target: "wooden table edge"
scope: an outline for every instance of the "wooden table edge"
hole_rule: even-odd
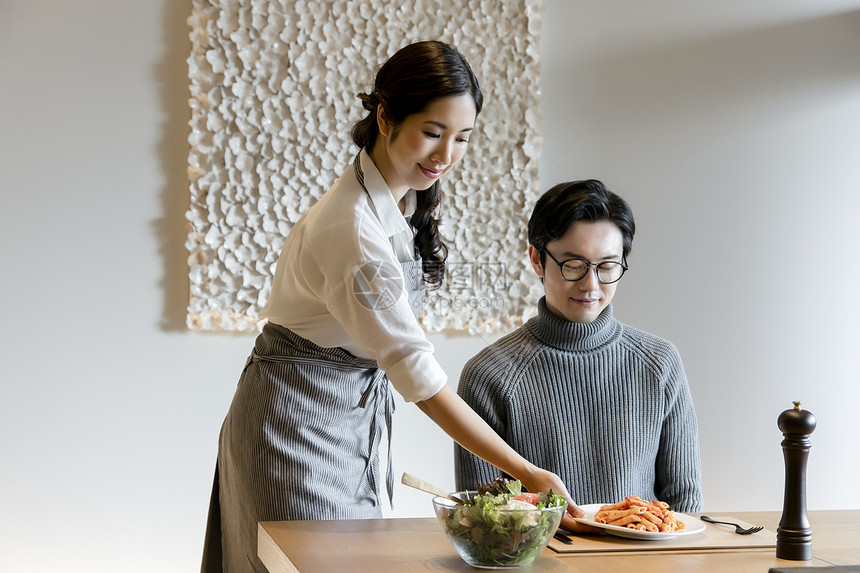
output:
[[[265,524],[276,522],[258,522],[258,540],[257,547],[258,555],[268,571],[279,570],[285,570],[291,573],[301,573],[290,560],[274,539],[265,528]]]

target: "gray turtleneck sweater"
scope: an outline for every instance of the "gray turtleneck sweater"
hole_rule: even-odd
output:
[[[678,351],[670,342],[623,324],[614,318],[610,304],[593,323],[573,323],[549,312],[543,298],[539,301],[539,314],[518,329],[484,349],[464,366],[457,392],[519,453],[536,465],[559,474],[577,504],[612,503],[634,494],[643,499],[667,501],[672,509],[682,512],[702,511],[701,476],[696,417],[686,377]],[[455,446],[455,471],[458,490],[470,490],[497,477],[500,471],[459,446]]]

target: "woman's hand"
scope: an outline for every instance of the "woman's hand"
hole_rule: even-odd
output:
[[[576,522],[573,517],[582,517],[586,514],[571,498],[564,484],[556,474],[534,466],[528,475],[516,476],[527,490],[531,492],[548,492],[552,490],[566,498],[567,502],[567,513],[563,517],[560,525],[563,529],[579,533],[602,533],[602,530]]]

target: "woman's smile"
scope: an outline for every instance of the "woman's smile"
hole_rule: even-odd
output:
[[[434,180],[438,178],[445,173],[445,168],[431,169],[426,167],[420,163],[418,165],[421,170],[427,178],[434,179]]]

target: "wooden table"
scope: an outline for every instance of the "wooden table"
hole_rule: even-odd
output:
[[[459,558],[435,518],[389,518],[369,520],[262,522],[259,526],[258,554],[271,573],[321,573],[325,572],[388,573],[477,571]],[[730,571],[738,573],[767,573],[771,567],[792,567],[842,565],[860,565],[860,510],[814,511],[808,514],[813,530],[813,559],[809,561],[791,561],[776,559],[774,548],[712,551],[653,551],[621,554],[560,554],[548,548],[526,571],[533,572],[645,573],[673,571],[696,572]],[[734,512],[731,516],[776,531],[780,518],[780,512]],[[711,517],[728,515],[708,512]]]

